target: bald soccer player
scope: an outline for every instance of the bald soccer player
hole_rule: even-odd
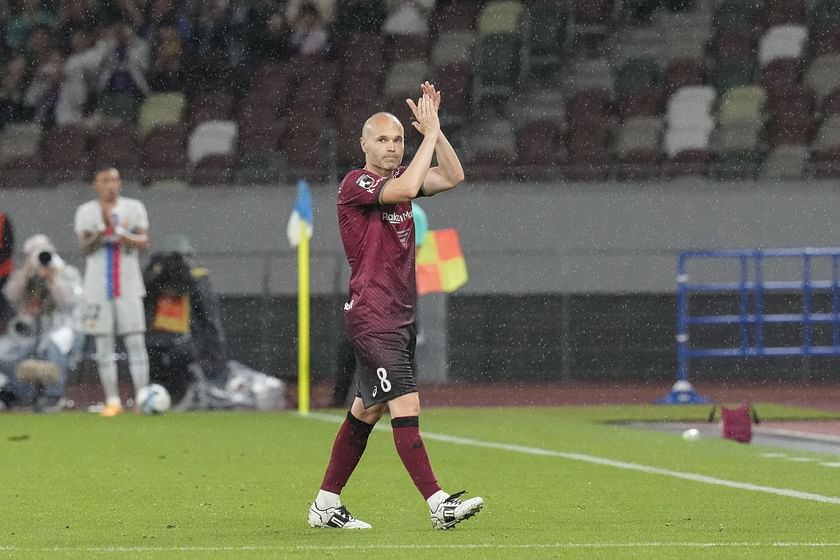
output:
[[[464,179],[464,172],[456,153],[441,131],[438,113],[441,97],[432,84],[425,81],[419,101],[405,100],[415,116],[412,124],[424,137],[409,166],[401,166],[404,153],[404,127],[393,114],[375,113],[364,123],[360,144],[365,156],[365,168],[349,171],[340,184],[337,202],[339,228],[351,272],[349,299],[344,305],[345,319],[358,364],[356,396],[335,440],[322,485],[307,514],[310,526],[319,528],[370,529],[372,525],[354,517],[341,502],[340,495],[363,454],[370,433],[387,408],[390,412],[394,443],[404,467],[428,505],[433,528],[448,529],[479,512],[485,502],[479,497],[462,500],[463,492],[450,494],[442,490],[432,469],[419,429],[420,401],[412,364],[415,347],[415,233],[411,201],[417,197],[434,195],[452,189]],[[439,165],[430,167],[434,156]]]

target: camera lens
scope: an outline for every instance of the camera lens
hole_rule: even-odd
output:
[[[48,251],[41,251],[38,256],[39,262],[44,266],[48,266],[51,262],[52,258],[52,254]]]

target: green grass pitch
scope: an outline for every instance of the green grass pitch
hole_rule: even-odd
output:
[[[840,472],[838,456],[787,452],[785,457],[766,456],[775,449],[711,439],[687,442],[672,434],[633,429],[608,421],[704,417],[708,407],[640,407],[429,409],[420,420],[435,470],[445,489],[484,496],[487,506],[478,516],[449,531],[432,531],[426,507],[400,463],[387,429],[374,431],[365,456],[342,496],[352,513],[374,525],[371,531],[311,530],[304,517],[320,482],[341,411],[303,418],[294,413],[189,413],[152,417],[126,415],[111,420],[77,412],[58,415],[7,414],[0,417],[0,558],[26,559],[101,558],[219,558],[242,559],[287,558],[442,558],[698,559],[705,558],[818,559],[840,557]],[[764,417],[819,417],[820,412],[759,405]],[[713,481],[728,481],[748,486],[730,487]]]

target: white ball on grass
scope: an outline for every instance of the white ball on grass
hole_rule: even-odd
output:
[[[162,414],[170,408],[171,404],[171,398],[166,388],[159,384],[153,383],[141,388],[137,395],[137,405],[139,409],[143,414],[152,415]]]
[[[699,430],[695,428],[691,428],[682,432],[681,438],[686,441],[693,442],[699,440],[701,436]]]

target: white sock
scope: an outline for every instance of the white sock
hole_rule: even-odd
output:
[[[440,504],[450,496],[442,490],[436,492],[426,500],[432,512],[436,511]]]
[[[331,507],[341,507],[340,495],[334,493],[322,490],[320,490],[315,500],[315,504],[319,509],[324,510]]]
[[[114,355],[114,337],[106,335],[98,335],[95,337],[96,345],[96,360],[98,373],[105,397],[105,401],[107,405],[121,405],[118,389],[118,385],[117,370]]]
[[[124,336],[124,341],[128,356],[128,365],[134,388],[136,394],[142,388],[149,384],[149,364],[148,355],[143,334],[132,334]]]

